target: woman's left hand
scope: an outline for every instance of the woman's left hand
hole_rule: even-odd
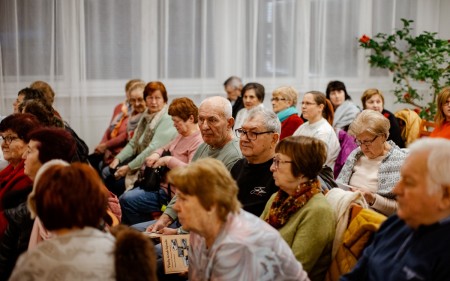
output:
[[[161,234],[168,235],[176,235],[177,233],[177,229],[170,228],[166,227],[162,228],[164,229],[159,230],[160,235]]]
[[[360,190],[360,191],[364,197],[366,201],[369,205],[373,205],[373,204],[375,200],[375,194],[367,190],[361,189]]]

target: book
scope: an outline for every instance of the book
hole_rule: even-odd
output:
[[[188,257],[189,247],[189,234],[183,234],[179,235],[163,235],[159,237],[161,241],[162,253],[165,274],[184,273],[188,271],[189,261]]]

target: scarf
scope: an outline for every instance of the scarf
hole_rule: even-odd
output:
[[[282,122],[288,118],[290,116],[294,114],[298,114],[298,110],[293,106],[290,107],[281,111],[277,113],[278,119],[279,117],[280,122]]]
[[[144,112],[142,117],[135,131],[136,136],[136,140],[135,155],[139,154],[149,145],[152,140],[156,127],[161,119],[168,109],[167,103],[161,110],[155,113],[148,113],[148,111]],[[140,143],[139,141],[143,135],[143,139]]]
[[[110,127],[111,131],[110,136],[111,139],[116,137],[118,134],[122,123],[128,115],[128,107],[125,100],[125,102],[122,104],[121,111],[121,112],[117,114],[114,118],[113,123],[112,121]]]
[[[288,195],[287,193],[280,189],[276,195],[269,211],[269,215],[266,221],[272,226],[277,229],[278,229],[285,225],[291,216],[299,210],[316,194],[321,193],[321,187],[319,179],[313,179],[299,185],[295,192],[292,196]]]

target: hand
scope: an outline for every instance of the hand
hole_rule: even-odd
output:
[[[147,227],[146,232],[157,232],[166,227],[170,225],[173,221],[167,214],[162,214],[158,220],[153,224]],[[175,231],[176,233],[176,230]]]
[[[116,179],[118,179],[125,176],[130,170],[129,166],[127,165],[123,165],[125,166],[122,166],[116,171],[114,175]]]
[[[160,160],[160,155],[156,153],[153,153],[145,159],[145,162],[146,166],[151,167],[155,164],[154,163],[158,161],[159,158]]]
[[[106,144],[104,143],[102,143],[98,145],[97,146],[95,149],[95,153],[102,154],[104,154],[107,148]]]
[[[177,229],[170,228],[166,227],[162,228],[164,229],[159,230],[159,234],[160,233],[164,235],[176,235],[177,233]]]
[[[373,205],[374,201],[375,203],[375,198],[376,198],[375,194],[371,192],[366,189],[362,188],[364,189],[359,189],[359,190],[365,199],[366,201],[369,205]]]
[[[118,161],[120,160],[116,158],[110,163],[109,167],[112,169],[115,169],[118,165],[120,161]]]
[[[172,156],[165,156],[161,158],[154,163],[152,167],[155,168],[163,166],[167,166]]]

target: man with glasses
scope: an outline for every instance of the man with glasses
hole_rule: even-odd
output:
[[[236,181],[239,187],[238,200],[243,204],[243,209],[256,215],[260,216],[270,196],[279,189],[275,184],[270,168],[275,152],[275,147],[279,140],[281,128],[280,122],[277,116],[273,111],[260,107],[256,107],[249,112],[249,115],[241,127],[235,130],[236,135],[240,140],[240,148],[244,157],[235,163],[231,171],[231,175]]]

